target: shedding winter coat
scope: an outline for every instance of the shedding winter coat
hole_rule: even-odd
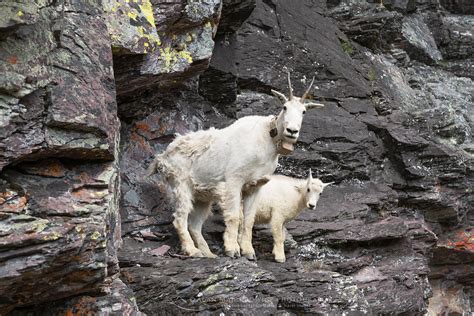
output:
[[[157,155],[149,170],[150,175],[158,170],[165,176],[173,192],[176,205],[173,223],[180,239],[183,252],[188,255],[198,257],[204,256],[214,257],[201,233],[202,226],[209,214],[213,202],[218,202],[222,210],[226,228],[223,238],[226,254],[231,257],[240,256],[240,247],[238,243],[238,234],[242,188],[247,183],[256,181],[266,175],[272,174],[276,168],[279,154],[289,152],[298,138],[304,114],[307,109],[322,107],[321,103],[305,102],[311,86],[300,99],[293,96],[290,83],[290,94],[289,99],[279,92],[271,91],[282,101],[282,110],[278,116],[250,116],[241,118],[228,127],[195,132],[177,137],[162,154]]]

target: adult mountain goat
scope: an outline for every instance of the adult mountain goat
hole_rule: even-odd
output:
[[[318,179],[313,179],[311,173],[311,168],[307,179],[297,179],[280,175],[273,175],[269,177],[269,181],[262,185],[258,185],[258,181],[254,188],[247,186],[245,192],[243,200],[243,221],[239,239],[242,252],[242,255],[250,259],[256,259],[254,250],[252,244],[252,229],[254,224],[265,224],[269,222],[274,240],[273,252],[276,262],[283,262],[286,260],[284,250],[284,243],[286,231],[284,225],[295,218],[306,208],[315,209],[320,196],[325,187],[331,183],[324,183]]]
[[[150,166],[149,175],[159,170],[166,178],[173,192],[176,205],[173,223],[179,235],[182,251],[189,256],[200,257],[214,257],[201,233],[202,226],[210,212],[212,203],[217,201],[221,207],[226,227],[223,238],[226,255],[231,257],[240,256],[240,248],[238,242],[238,234],[242,186],[273,173],[277,165],[279,154],[289,154],[298,138],[304,114],[309,109],[323,107],[323,103],[305,102],[314,80],[301,98],[293,96],[290,78],[288,73],[289,98],[279,92],[272,90],[273,94],[282,102],[282,109],[278,116],[251,116],[240,118],[227,128],[203,130],[179,136],[171,143],[163,153],[158,155]]]

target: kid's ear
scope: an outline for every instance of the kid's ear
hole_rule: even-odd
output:
[[[334,182],[330,182],[328,183],[324,183],[322,184],[323,188],[323,190],[326,186],[336,183]]]

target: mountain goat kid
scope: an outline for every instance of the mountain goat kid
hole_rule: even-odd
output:
[[[241,247],[242,255],[252,260],[256,259],[254,250],[252,244],[252,229],[254,224],[259,224],[270,223],[272,233],[274,241],[273,252],[276,262],[285,262],[284,244],[286,231],[284,225],[295,218],[306,208],[315,209],[321,193],[326,186],[333,183],[324,183],[318,179],[313,179],[311,173],[311,168],[307,179],[297,179],[280,175],[272,175],[267,183],[259,187],[247,189],[243,202],[243,221],[239,239]]]
[[[324,107],[321,103],[305,102],[313,82],[301,98],[293,96],[290,78],[288,73],[289,98],[279,92],[271,90],[281,101],[282,109],[278,116],[250,116],[241,118],[226,128],[203,130],[179,136],[172,142],[162,154],[157,155],[149,168],[149,176],[159,170],[166,178],[173,192],[176,204],[173,223],[178,233],[183,251],[186,255],[197,257],[214,257],[201,233],[202,226],[209,214],[212,203],[217,201],[221,207],[226,227],[223,238],[226,255],[233,257],[240,256],[240,248],[238,242],[238,234],[242,188],[244,184],[254,181],[273,173],[277,165],[279,154],[290,154],[298,138],[304,114],[308,109]]]

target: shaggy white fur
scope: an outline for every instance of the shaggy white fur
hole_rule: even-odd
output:
[[[174,195],[176,206],[173,223],[179,235],[183,252],[188,255],[198,257],[214,257],[201,233],[202,226],[209,214],[212,203],[217,201],[222,209],[226,228],[223,238],[226,254],[231,257],[240,256],[240,248],[238,242],[238,232],[242,187],[265,176],[273,173],[277,165],[279,154],[279,142],[293,143],[297,141],[304,113],[307,108],[323,107],[319,103],[303,103],[310,89],[300,98],[292,96],[290,81],[290,95],[288,99],[281,93],[273,91],[283,101],[283,109],[278,116],[249,116],[240,119],[224,129],[212,129],[194,132],[177,137],[162,154],[157,155],[149,170],[149,175],[158,170],[166,177]]]
[[[274,241],[273,254],[277,262],[283,262],[286,260],[284,250],[284,243],[286,231],[284,225],[295,218],[306,208],[315,209],[321,193],[325,187],[332,183],[323,183],[321,180],[312,178],[310,169],[308,179],[297,179],[280,175],[272,175],[266,184],[252,188],[246,190],[243,201],[243,220],[242,227],[239,238],[242,254],[250,259],[255,259],[255,252],[252,245],[252,229],[254,224],[260,224],[269,223],[271,228]]]

